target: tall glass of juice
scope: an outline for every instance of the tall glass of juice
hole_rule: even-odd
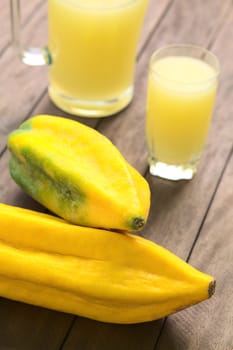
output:
[[[71,114],[92,117],[102,117],[115,114],[129,104],[133,96],[133,86],[137,46],[144,18],[149,0],[48,0],[48,20],[49,40],[48,47],[42,48],[23,48],[20,32],[20,0],[11,2],[12,41],[17,50],[23,63],[34,66],[49,64],[49,94],[53,102],[61,109]]]
[[[92,117],[105,116],[113,114],[122,109],[131,101],[133,94],[133,83],[137,45],[147,5],[148,0],[48,0],[49,30],[49,49],[52,59],[50,70],[50,78],[49,95],[56,105],[70,113]]]
[[[191,179],[197,170],[197,166],[206,141],[207,135],[215,100],[217,87],[219,68],[219,64],[215,55],[209,51],[200,47],[189,45],[171,45],[160,49],[153,54],[151,58],[148,83],[147,106],[146,132],[149,155],[150,174],[172,180]]]

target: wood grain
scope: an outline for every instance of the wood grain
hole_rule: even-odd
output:
[[[73,328],[62,348],[62,350],[74,350],[78,349],[93,350],[101,349],[116,350],[134,350],[153,349],[154,343],[154,337],[158,336],[163,320],[133,325],[127,325],[107,324],[83,318],[77,318]],[[88,333],[90,336],[86,337]]]
[[[49,350],[57,350],[64,338],[70,326],[70,316],[57,312],[53,312],[49,310],[28,305],[0,298],[0,308],[1,312],[0,321],[0,349],[3,350],[42,350],[40,349]]]
[[[202,349],[209,350],[233,350],[233,312],[232,297],[233,275],[233,218],[232,214],[233,192],[233,156],[231,152],[231,157],[223,176],[222,180],[208,214],[207,218],[201,231],[201,235],[198,240],[191,255],[190,263],[202,270],[215,277],[217,281],[217,287],[215,295],[209,300],[177,314],[169,317],[157,346],[155,350],[181,350],[179,349],[194,350]]]
[[[48,83],[46,67],[29,67],[21,63],[13,48],[10,45],[4,52],[0,59],[1,82],[0,87],[0,116],[1,120],[0,127],[0,154],[5,147],[7,134],[13,129],[17,127],[20,121],[26,118],[27,115],[41,96],[42,92],[45,90]],[[43,2],[42,6],[39,8],[26,24],[24,30],[24,42],[27,43],[29,42],[42,47],[46,42],[47,33],[46,2]]]
[[[185,259],[191,255],[190,263],[200,269],[217,277],[217,294],[210,300],[172,316],[167,319],[136,325],[117,325],[107,324],[31,306],[0,298],[0,349],[7,350],[48,350],[94,350],[150,350],[154,349],[189,350],[233,350],[232,328],[233,322],[233,309],[231,304],[232,284],[232,204],[232,180],[233,164],[232,157],[225,171],[231,150],[233,129],[232,121],[233,73],[232,67],[233,7],[231,0],[197,0],[193,2],[182,0],[151,2],[140,45],[137,68],[135,98],[130,107],[116,116],[98,121],[84,118],[79,120],[99,129],[115,143],[129,161],[145,175],[147,167],[147,155],[144,132],[146,87],[148,63],[151,53],[160,46],[176,42],[188,42],[211,47],[221,60],[221,80],[217,103],[207,145],[200,164],[198,173],[193,181],[176,183],[160,180],[147,174],[152,193],[152,200],[150,216],[146,229],[142,233],[145,237],[163,245]],[[5,149],[6,134],[31,114],[47,113],[70,116],[56,109],[49,100],[46,92],[47,80],[46,68],[29,68],[20,64],[9,46],[0,59],[1,76],[0,95],[0,152]],[[0,201],[7,203],[41,211],[46,210],[26,195],[10,178],[8,167],[9,152],[5,150],[0,159]],[[33,17],[25,21],[25,41],[44,44],[46,36],[46,7],[44,2]]]
[[[6,49],[11,43],[11,35],[10,14],[10,1],[6,0],[1,0],[0,7],[0,31],[1,35],[0,40],[0,56],[3,54]],[[26,0],[22,0],[20,1],[21,5],[21,17],[22,29],[22,33],[24,33],[24,29],[23,31],[24,26],[30,19],[33,15],[35,11],[36,11],[42,6],[43,2],[42,0],[36,0],[30,1]],[[23,37],[24,39],[24,34]]]

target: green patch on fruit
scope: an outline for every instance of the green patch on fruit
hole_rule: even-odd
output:
[[[65,169],[56,168],[51,159],[44,157],[43,158],[38,155],[29,147],[23,147],[20,151],[20,157],[11,156],[10,161],[10,172],[12,177],[16,182],[20,186],[31,196],[36,200],[49,209],[59,215],[60,212],[67,213],[72,216],[76,217],[79,212],[81,207],[86,203],[86,195],[72,180],[66,172]],[[80,219],[80,224],[84,224],[84,220]]]

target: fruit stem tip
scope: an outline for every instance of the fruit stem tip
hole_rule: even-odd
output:
[[[137,217],[133,219],[132,227],[136,230],[138,230],[144,227],[145,223],[145,220],[141,217]]]
[[[212,280],[209,285],[208,292],[209,299],[215,292],[216,284],[216,280]]]

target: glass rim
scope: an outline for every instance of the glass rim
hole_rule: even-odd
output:
[[[196,85],[208,82],[217,79],[220,73],[220,65],[219,61],[217,57],[214,53],[207,49],[207,48],[196,45],[188,44],[169,44],[171,45],[164,46],[159,48],[155,51],[153,53],[150,60],[150,71],[151,73],[156,75],[162,79],[179,84],[186,85]],[[165,50],[170,49],[176,49],[174,48],[181,49],[190,49],[202,51],[205,54],[211,57],[215,62],[215,67],[213,67],[210,63],[206,62],[200,58],[195,58],[198,59],[204,62],[210,66],[215,69],[215,74],[213,74],[213,77],[207,79],[203,79],[195,82],[185,82],[181,80],[173,79],[171,79],[158,72],[154,69],[152,67],[152,63],[155,62],[155,57]],[[179,55],[173,55],[174,56],[180,57],[179,56]],[[169,57],[169,55],[168,55],[164,57]],[[185,56],[185,53],[184,55],[180,55],[181,56]],[[190,55],[190,57],[194,57],[192,56]]]
[[[120,9],[142,0],[121,0],[120,4],[113,4],[105,5],[103,6],[100,2],[99,6],[95,4],[85,4],[84,2],[81,4],[80,0],[69,0],[69,3],[80,9],[97,10],[102,11],[106,11],[114,9]]]

